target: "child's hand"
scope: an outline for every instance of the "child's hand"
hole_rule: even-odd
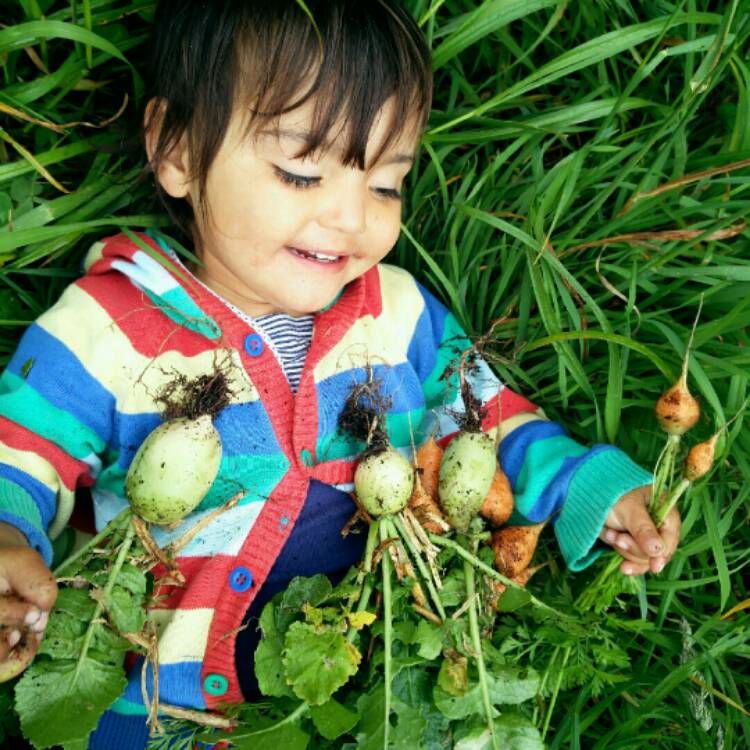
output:
[[[12,526],[0,522],[0,682],[10,679],[25,669],[33,659],[45,628],[48,616],[57,595],[57,586],[54,577],[40,555],[29,546],[24,535]]]
[[[648,509],[652,489],[651,485],[644,485],[624,494],[613,507],[607,517],[600,538],[615,548],[625,559],[620,568],[622,573],[628,575],[640,575],[648,571],[659,573],[668,562],[675,550],[679,541],[681,524],[680,516],[676,509],[672,510],[658,531],[651,518]]]

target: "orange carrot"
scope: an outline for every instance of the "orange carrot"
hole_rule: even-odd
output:
[[[491,487],[486,496],[480,509],[480,514],[495,526],[500,526],[508,520],[512,512],[514,504],[512,490],[508,479],[498,463]]]
[[[432,436],[418,450],[416,456],[416,464],[423,489],[436,503],[438,499],[438,491],[439,471],[442,458],[444,451]]]
[[[534,525],[506,527],[493,533],[491,545],[495,553],[495,567],[502,575],[512,579],[522,573],[528,566],[534,554],[540,533],[544,525],[543,523]]]
[[[424,488],[419,472],[415,473],[414,487],[409,503],[409,507],[419,522],[425,530],[437,534],[443,534],[448,525],[446,520],[438,504],[433,498]],[[445,525],[442,525],[437,519],[442,520]]]

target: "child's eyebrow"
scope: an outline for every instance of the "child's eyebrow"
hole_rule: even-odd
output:
[[[309,144],[309,134],[301,131],[277,128],[270,130],[262,130],[259,135],[270,136],[279,139],[289,139],[304,145]],[[414,155],[406,153],[395,153],[377,161],[378,165],[385,166],[400,164],[405,164],[412,165],[415,160]],[[325,146],[334,150],[338,147],[331,144]]]

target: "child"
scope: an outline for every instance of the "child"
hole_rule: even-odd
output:
[[[441,438],[455,432],[456,378],[441,379],[446,366],[467,343],[453,316],[407,273],[380,263],[395,243],[400,230],[400,193],[426,122],[431,96],[431,65],[424,39],[397,0],[307,0],[317,28],[294,1],[242,0],[220,3],[162,0],[157,11],[151,61],[152,94],[146,116],[145,142],[158,189],[175,222],[190,237],[201,263],[187,268],[163,241],[149,235],[111,237],[93,246],[85,261],[86,273],[28,330],[3,377],[0,399],[0,561],[0,675],[12,656],[30,663],[55,598],[50,542],[70,519],[75,487],[92,487],[98,529],[124,508],[123,485],[128,466],[142,440],[160,423],[158,391],[177,372],[189,377],[212,372],[218,360],[229,379],[231,402],[214,420],[224,445],[220,473],[207,497],[176,531],[155,530],[159,544],[166,544],[242,489],[244,500],[203,529],[177,558],[188,585],[169,589],[153,617],[160,634],[160,698],[165,703],[201,709],[257,695],[251,667],[258,616],[264,603],[295,575],[340,574],[361,557],[362,536],[338,534],[354,510],[349,494],[358,447],[337,429],[337,420],[352,384],[364,382],[370,364],[393,402],[387,424],[393,444],[408,452],[411,426],[419,443],[437,426]],[[524,398],[503,389],[483,362],[472,375],[474,390],[487,404],[486,430],[502,430],[502,462],[514,486],[518,512],[533,522],[550,518],[569,567],[580,570],[592,561],[599,537],[622,550],[624,573],[658,572],[676,549],[680,519],[674,512],[658,534],[645,510],[652,478],[613,446],[582,448]],[[145,746],[147,731],[137,663],[127,689],[90,738],[92,748],[137,748]],[[38,635],[13,655],[25,627]]]

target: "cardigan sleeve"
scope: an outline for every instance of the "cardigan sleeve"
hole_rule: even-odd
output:
[[[636,487],[651,483],[653,477],[616,447],[609,445],[583,446],[568,436],[562,426],[547,419],[540,408],[502,384],[484,360],[474,356],[466,373],[474,394],[484,406],[483,429],[491,434],[500,431],[498,457],[514,491],[515,510],[510,522],[518,524],[548,521],[553,525],[565,561],[571,570],[581,570],[591,564],[601,552],[595,545],[609,511],[622,495]],[[460,393],[456,366],[462,353],[472,345],[453,315],[425,289],[418,286],[425,304],[413,337],[409,355],[421,381],[427,409],[433,422],[420,433],[437,432],[438,440],[446,445],[459,429],[457,418],[464,410]]]
[[[80,291],[72,284],[55,305],[27,329],[0,379],[0,521],[14,525],[26,535],[31,545],[50,563],[52,555],[51,541],[64,527],[72,511],[76,487],[93,485],[110,433],[115,400],[92,374],[87,365],[98,347],[107,345],[93,330],[85,312],[75,303]]]

